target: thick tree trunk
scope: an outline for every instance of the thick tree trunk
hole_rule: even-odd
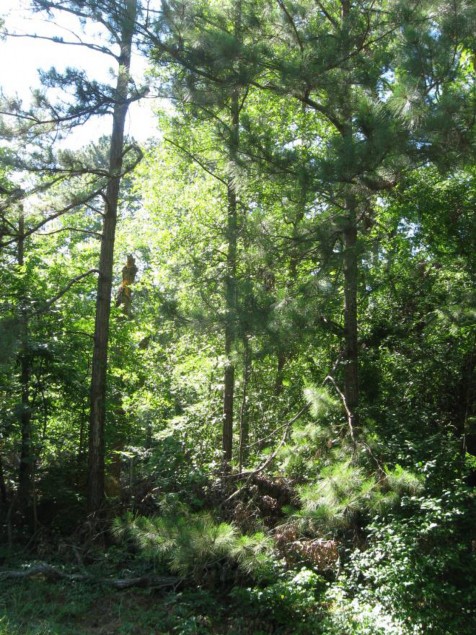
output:
[[[121,42],[121,48],[113,120],[113,125],[110,148],[109,180],[106,192],[104,216],[101,246],[98,283],[90,397],[89,450],[88,469],[88,509],[95,512],[101,506],[104,496],[105,445],[106,382],[113,265],[114,247],[118,205],[123,159],[125,121],[128,108],[128,87],[131,56],[132,41],[137,10],[137,0],[126,0]]]

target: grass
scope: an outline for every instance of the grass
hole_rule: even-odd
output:
[[[131,634],[143,635],[180,632],[178,628],[182,617],[170,604],[170,598],[147,590],[135,589],[120,591],[109,589],[96,585],[57,582],[53,583],[41,580],[27,580],[8,584],[0,590],[0,635],[88,635]],[[201,632],[196,629],[187,632]]]
[[[96,585],[88,585],[84,583],[52,582],[40,579],[25,580],[3,583],[0,588],[0,635],[196,635],[265,635],[271,633],[285,633],[285,631],[272,629],[269,621],[245,616],[239,606],[231,606],[229,598],[198,589],[165,594],[155,590],[139,589],[117,590]]]

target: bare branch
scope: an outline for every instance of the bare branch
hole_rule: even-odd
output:
[[[277,0],[278,4],[284,13],[294,33],[297,42],[302,54],[304,51],[304,46],[301,39],[298,31],[296,27],[295,23],[284,2],[284,0]]]
[[[327,375],[324,382],[329,381],[332,383],[342,402],[346,413],[348,422],[351,439],[354,446],[354,448],[356,443],[355,438],[354,431],[352,423],[352,414],[348,406],[345,396],[338,386],[334,379],[331,375]]]
[[[79,275],[74,278],[58,293],[52,298],[42,307],[33,312],[33,315],[39,315],[44,313],[59,299],[68,292],[71,287],[86,277],[94,273],[96,274],[100,274],[99,269],[91,269],[85,273]]]
[[[102,234],[99,232],[78,228],[67,226],[60,229],[48,232],[42,232],[37,235],[41,237],[48,236],[60,233],[65,231],[69,231],[83,233],[94,237],[98,239],[102,239]]]
[[[117,61],[118,57],[110,49],[91,43],[83,41],[79,37],[77,42],[63,40],[62,38],[55,37],[41,36],[37,34],[23,34],[8,32],[3,32],[3,35],[10,38],[25,39],[25,38],[35,40],[47,41],[68,46],[78,46],[88,48],[94,51],[111,56]]]
[[[223,184],[227,186],[227,181],[219,176],[204,164],[202,160],[198,158],[187,150],[175,142],[168,138],[163,139],[178,149],[190,158],[199,165],[203,170]]]
[[[176,588],[182,581],[181,578],[169,576],[158,576],[154,575],[131,578],[108,578],[98,577],[85,573],[78,573],[68,574],[61,570],[46,563],[41,563],[21,570],[8,570],[0,571],[0,580],[14,580],[38,577],[49,580],[65,580],[71,582],[88,582],[100,584],[106,584],[118,589],[126,589],[134,586],[163,588],[172,587]]]

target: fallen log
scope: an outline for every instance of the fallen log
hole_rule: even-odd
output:
[[[20,570],[6,570],[0,571],[0,581],[7,580],[18,580],[38,577],[48,580],[65,580],[71,582],[90,582],[100,584],[108,585],[118,589],[124,589],[133,587],[175,588],[183,581],[182,578],[170,576],[155,576],[155,575],[126,578],[113,578],[99,577],[85,573],[67,573],[53,566],[46,563],[39,563]]]

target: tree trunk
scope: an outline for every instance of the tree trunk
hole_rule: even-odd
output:
[[[235,369],[232,354],[236,340],[237,294],[236,273],[237,267],[238,216],[236,167],[239,144],[240,94],[240,88],[234,86],[231,97],[231,129],[229,151],[229,166],[227,192],[228,207],[227,212],[227,254],[225,288],[226,308],[225,343],[225,362],[222,439],[223,459],[225,464],[230,462],[232,458],[233,438],[233,420],[235,380]],[[236,5],[235,24],[235,37],[239,38],[241,30],[241,3],[239,0]]]
[[[106,380],[107,370],[109,330],[115,234],[123,157],[125,121],[129,104],[128,97],[128,87],[131,56],[132,41],[137,10],[137,0],[125,0],[125,14],[122,27],[120,56],[113,119],[113,127],[110,145],[109,180],[106,191],[97,294],[95,327],[90,396],[89,449],[88,472],[88,507],[91,512],[99,509],[104,497],[105,447]]]
[[[22,282],[20,302],[20,356],[19,354],[21,399],[20,406],[20,431],[21,439],[18,490],[19,505],[22,510],[26,510],[32,502],[33,494],[33,469],[34,459],[32,449],[32,441],[30,393],[31,358],[29,354],[29,328],[26,301],[26,290]],[[25,235],[24,216],[23,208],[20,208],[17,255],[17,263],[20,269],[24,266]]]
[[[230,174],[229,178],[228,189],[227,241],[228,245],[227,256],[227,268],[225,286],[226,310],[225,339],[225,359],[223,417],[223,427],[222,438],[224,461],[229,462],[232,456],[234,395],[235,375],[235,369],[232,355],[236,338],[236,306],[237,302],[236,293],[237,239],[237,203],[236,186],[234,175]],[[234,164],[230,161],[232,170]],[[238,101],[233,97],[233,102]]]
[[[358,298],[358,269],[356,203],[354,197],[350,196],[346,198],[347,217],[346,226],[343,234],[344,250],[344,333],[345,340],[344,351],[344,395],[348,412],[349,424],[353,435],[359,427],[357,410],[359,401],[358,368],[358,320],[357,316]]]
[[[240,417],[240,436],[239,459],[239,470],[241,474],[248,457],[249,449],[249,427],[248,404],[248,388],[251,375],[251,348],[249,339],[246,335],[243,339],[243,382],[241,406]]]
[[[359,427],[358,413],[359,397],[358,368],[359,363],[358,356],[358,276],[359,268],[357,248],[358,227],[357,222],[357,200],[351,185],[346,185],[345,201],[346,217],[343,239],[344,307],[344,394],[349,425],[353,442]],[[354,101],[352,84],[350,82],[344,92],[342,108],[344,115],[344,152],[349,152],[344,161],[347,161],[344,183],[351,183],[355,167],[353,119],[352,105]],[[350,16],[351,8],[351,0],[342,0],[342,26],[345,31]]]
[[[4,518],[4,517],[8,502],[7,490],[6,485],[4,473],[2,456],[0,454],[0,518]]]

